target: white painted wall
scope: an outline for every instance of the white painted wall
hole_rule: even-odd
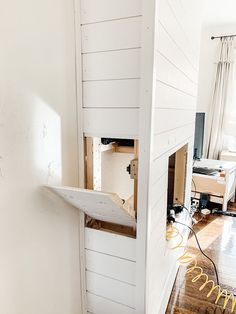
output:
[[[40,187],[46,184],[60,184],[76,186],[78,174],[77,163],[77,139],[75,86],[73,0],[24,0],[20,1],[12,0],[0,2],[0,163],[0,282],[0,313],[19,314],[80,314],[79,249],[78,212]]]

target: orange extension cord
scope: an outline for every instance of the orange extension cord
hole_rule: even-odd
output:
[[[231,299],[231,313],[233,313],[235,309],[236,303],[236,298],[232,293],[218,285],[212,280],[209,280],[208,276],[204,271],[202,267],[198,266],[197,257],[188,252],[187,248],[183,245],[184,239],[178,228],[177,228],[172,224],[168,226],[166,234],[166,239],[169,241],[175,238],[179,238],[178,244],[170,248],[173,250],[180,249],[184,249],[184,253],[180,256],[178,258],[179,263],[185,265],[189,264],[185,273],[189,274],[195,271],[199,271],[197,275],[193,277],[192,281],[193,283],[197,282],[200,278],[205,278],[205,282],[200,286],[199,291],[201,291],[208,286],[210,290],[207,295],[208,299],[216,289],[218,292],[216,297],[215,304],[217,304],[222,296],[224,299],[223,308],[225,310]]]

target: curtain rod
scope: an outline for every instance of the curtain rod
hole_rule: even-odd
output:
[[[220,38],[232,37],[236,37],[236,33],[235,35],[231,35],[217,36],[212,36],[211,39],[212,40]]]

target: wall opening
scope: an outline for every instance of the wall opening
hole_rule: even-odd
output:
[[[188,145],[186,144],[181,148],[170,156],[169,155],[168,176],[168,184],[167,203],[167,207],[169,208],[174,204],[184,204],[185,200],[186,179],[187,165],[187,157]]]
[[[138,141],[131,139],[99,138],[101,137],[85,137],[85,185],[86,189],[108,193],[114,193],[121,199],[124,208],[133,213],[136,218],[137,215],[137,197],[138,175],[137,169],[138,167]],[[137,233],[134,228],[102,221],[95,220],[88,216],[86,216],[86,226],[97,229],[104,229],[133,236]]]

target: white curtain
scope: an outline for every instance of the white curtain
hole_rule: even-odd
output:
[[[217,68],[215,81],[212,101],[209,113],[208,126],[207,130],[206,151],[206,157],[212,159],[218,159],[221,151],[223,147],[224,135],[224,130],[227,125],[227,119],[229,110],[226,108],[229,108],[230,94],[232,90],[233,59],[233,37],[221,38],[219,59],[217,63]]]

